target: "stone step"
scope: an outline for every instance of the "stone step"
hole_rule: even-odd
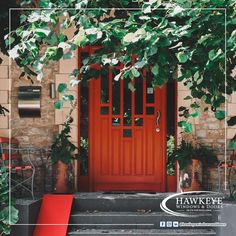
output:
[[[104,230],[93,229],[89,230],[78,230],[73,232],[69,232],[66,236],[77,236],[75,235],[82,236],[86,236],[90,235],[91,236],[95,235],[98,236],[105,236],[103,235],[110,236],[117,236],[121,235],[122,236],[141,235],[146,236],[150,235],[163,236],[210,236],[215,236],[216,234],[215,230],[209,229],[190,229],[186,230],[176,229],[160,230],[162,229],[141,230],[137,229],[121,230],[114,230],[116,229],[110,230]]]
[[[147,210],[158,212],[162,212],[160,205],[164,198],[165,198],[173,194],[171,193],[124,193],[126,194],[118,193],[102,193],[96,192],[98,193],[81,193],[75,194],[74,199],[72,211],[73,213],[90,211],[109,212],[107,211],[116,212],[136,212],[139,210],[144,210],[149,211]],[[167,203],[167,207],[172,210],[176,210],[176,199],[169,199]],[[184,195],[180,197],[184,197]],[[205,195],[200,195],[203,196]]]
[[[176,228],[180,228],[180,222],[189,223],[195,223],[204,222],[208,223],[217,221],[215,220],[211,213],[194,213],[195,217],[183,217],[175,216],[162,212],[80,212],[82,213],[72,214],[70,218],[70,224],[79,229],[130,229],[134,228],[139,229],[154,229],[167,228],[167,221],[169,225],[175,225]],[[192,228],[190,225],[188,228]]]
[[[170,195],[172,193],[157,193],[151,194],[149,193],[119,194],[93,193],[79,193],[75,194],[72,212],[85,211],[104,211],[102,212],[111,211],[117,211],[122,212],[133,211],[135,212],[142,209],[154,211],[161,211],[160,204],[164,198]],[[175,199],[168,201],[168,207],[171,207],[172,210],[175,209]]]

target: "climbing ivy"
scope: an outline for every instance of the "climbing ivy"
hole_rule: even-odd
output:
[[[141,0],[137,1],[117,0],[53,0],[55,1],[45,0],[39,2],[39,9],[21,11],[19,27],[8,34],[5,38],[6,47],[10,47],[9,54],[23,70],[20,77],[27,76],[31,79],[43,80],[43,68],[53,61],[72,58],[78,47],[102,45],[92,56],[83,60],[80,72],[77,68],[70,74],[71,86],[76,85],[81,82],[99,76],[99,72],[94,69],[91,65],[98,62],[102,67],[107,65],[114,66],[122,62],[124,66],[114,80],[125,79],[130,81],[129,88],[134,91],[131,81],[136,77],[142,76],[143,69],[150,70],[153,76],[152,86],[161,87],[173,78],[182,83],[191,91],[191,95],[184,99],[191,99],[191,107],[180,107],[180,115],[184,118],[179,124],[187,132],[191,132],[192,128],[188,118],[199,116],[200,102],[206,103],[205,111],[209,108],[215,113],[215,117],[220,120],[224,119],[226,115],[222,106],[225,102],[226,96],[236,90],[236,82],[231,73],[235,65],[236,33],[236,4],[234,0],[202,0],[198,1],[180,0],[165,1],[161,0]],[[69,39],[62,31],[71,27],[75,28],[75,34]],[[22,4],[31,4],[31,1],[22,1]],[[173,77],[177,70],[179,71],[177,78]],[[230,121],[232,125],[236,124],[235,119]],[[68,99],[73,100],[72,96],[64,96]],[[79,72],[81,75],[81,81],[77,77]],[[136,56],[135,64],[132,55]]]

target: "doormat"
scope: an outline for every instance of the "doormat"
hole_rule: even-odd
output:
[[[37,221],[37,224],[35,228],[33,236],[66,236],[69,220],[73,199],[73,195],[55,195],[47,194],[49,195],[44,195],[41,206]]]

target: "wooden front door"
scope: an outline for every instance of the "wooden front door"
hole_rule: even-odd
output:
[[[114,78],[119,72],[119,67],[114,68],[109,68],[101,70],[101,77],[96,80],[91,80],[89,86],[89,168],[90,190],[93,191],[157,191],[164,192],[166,183],[166,162],[165,153],[166,149],[165,106],[166,92],[165,87],[161,89],[153,89],[151,83],[151,74],[147,72],[144,73],[145,77],[135,78],[132,83],[135,87],[135,92],[130,92],[128,79],[121,79],[115,82]]]

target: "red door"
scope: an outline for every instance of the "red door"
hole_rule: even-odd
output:
[[[165,156],[166,143],[165,112],[165,87],[161,89],[153,89],[151,83],[152,78],[150,73],[145,72],[143,77],[135,78],[132,82],[135,87],[135,91],[131,92],[129,83],[127,79],[114,80],[115,75],[119,73],[119,67],[114,68],[109,68],[101,70],[101,76],[99,79],[90,81],[89,90],[89,159],[90,187],[92,191],[157,191],[164,192],[166,183]]]

